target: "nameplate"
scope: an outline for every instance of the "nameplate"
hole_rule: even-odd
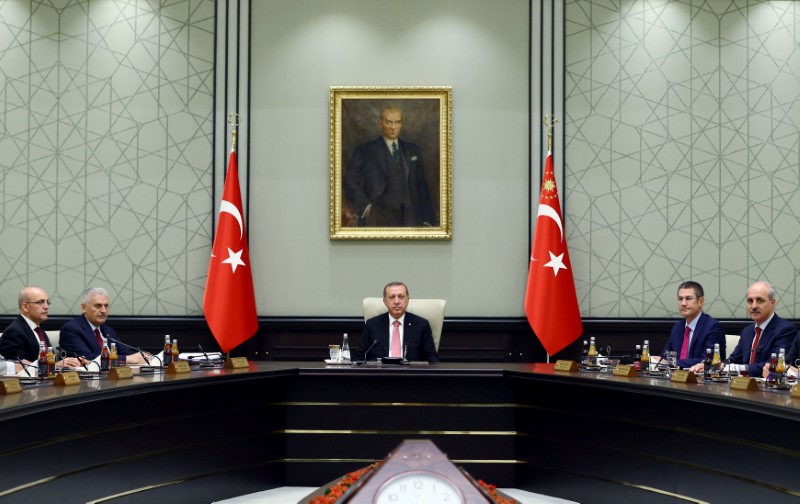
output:
[[[559,372],[575,372],[579,371],[579,367],[576,361],[568,360],[557,360],[554,367],[554,371]]]
[[[169,374],[175,374],[190,373],[190,367],[188,361],[176,361],[178,362],[173,362],[168,365],[167,372]]]
[[[673,382],[694,384],[698,384],[697,378],[694,372],[687,370],[674,370],[670,379]]]
[[[108,380],[115,380],[132,379],[133,377],[132,371],[130,367],[124,366],[110,368],[108,376]]]
[[[732,378],[730,385],[731,389],[737,390],[752,391],[758,391],[758,385],[755,379],[751,377],[742,377],[740,376]]]
[[[621,364],[617,364],[613,370],[613,375],[615,376],[632,377],[637,376],[637,371],[634,365]]]
[[[61,372],[56,375],[54,384],[58,386],[63,386],[80,385],[80,378],[77,372],[73,371],[68,371],[66,372]]]
[[[800,383],[793,386],[790,393],[791,397],[796,398],[800,398]]]
[[[0,380],[0,394],[8,394],[21,393],[22,389],[18,378],[12,378],[10,379],[6,379]]]
[[[224,368],[229,369],[234,369],[249,368],[249,364],[246,357],[230,357],[224,360]]]

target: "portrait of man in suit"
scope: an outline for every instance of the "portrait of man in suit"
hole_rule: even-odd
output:
[[[342,183],[344,199],[343,225],[363,227],[437,227],[439,222],[438,205],[439,173],[437,100],[399,100],[395,103],[389,100],[368,100],[373,103],[360,103],[343,107],[347,111],[352,111],[348,121],[343,124],[343,145],[343,176]],[[410,134],[405,136],[408,115],[404,109],[409,109],[416,117],[411,123]],[[379,127],[380,134],[376,136]]]

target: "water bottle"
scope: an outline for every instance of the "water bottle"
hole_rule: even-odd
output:
[[[346,332],[343,336],[343,341],[341,349],[341,363],[351,363],[348,335]]]

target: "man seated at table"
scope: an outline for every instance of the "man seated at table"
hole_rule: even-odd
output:
[[[403,357],[403,349],[405,349],[405,358],[409,361],[427,361],[434,364],[439,360],[433,339],[431,327],[427,320],[406,311],[409,301],[408,288],[402,282],[391,282],[384,287],[383,296],[383,301],[389,312],[371,318],[367,320],[357,349],[355,353],[355,358],[361,360],[373,360],[385,357]]]
[[[29,286],[21,290],[18,297],[18,303],[20,314],[4,329],[0,338],[0,354],[7,361],[14,361],[26,365],[35,365],[38,361],[40,350],[40,343],[44,343],[45,347],[53,346],[40,324],[47,320],[49,308],[51,303],[46,292],[39,287]],[[84,361],[71,357],[56,362],[56,367],[81,367]],[[23,370],[23,365],[16,365],[16,373]]]
[[[81,296],[81,306],[83,314],[72,319],[62,326],[60,334],[60,345],[70,355],[81,356],[92,361],[99,356],[102,351],[103,342],[107,342],[110,348],[111,343],[116,343],[118,356],[124,356],[125,364],[146,364],[145,359],[138,350],[123,343],[118,339],[114,330],[106,324],[109,307],[109,297],[106,289],[95,287],[84,290]]]
[[[772,285],[764,281],[757,281],[748,288],[746,300],[748,313],[755,323],[747,325],[741,332],[739,343],[730,355],[731,371],[746,371],[751,376],[757,377],[762,375],[763,369],[770,359],[771,353],[779,353],[780,348],[789,349],[797,334],[797,329],[788,321],[778,316],[774,311],[776,303],[776,291]]]
[[[683,368],[689,368],[703,361],[706,348],[714,348],[715,343],[720,343],[721,357],[725,359],[725,334],[720,322],[701,311],[704,304],[704,292],[702,287],[699,283],[692,281],[686,281],[679,285],[677,292],[678,306],[680,313],[684,320],[678,321],[673,327],[669,338],[662,353],[662,357],[669,351],[675,351],[677,355],[677,366]]]

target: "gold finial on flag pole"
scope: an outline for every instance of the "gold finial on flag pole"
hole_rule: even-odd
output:
[[[232,150],[236,151],[236,147],[237,129],[239,124],[243,121],[243,117],[236,113],[232,113],[227,116],[227,120],[228,124],[232,126]]]
[[[551,115],[545,115],[543,120],[543,124],[547,127],[548,135],[547,133],[548,145],[548,151],[552,151],[552,147],[553,135],[552,131],[555,126],[559,121],[555,116]],[[548,119],[551,121],[548,123]]]

